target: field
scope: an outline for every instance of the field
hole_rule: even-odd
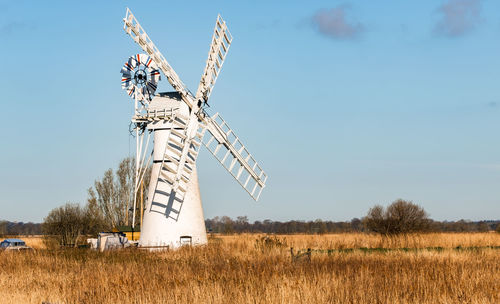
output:
[[[208,246],[157,253],[129,250],[101,253],[83,249],[45,250],[40,238],[27,238],[28,243],[37,248],[34,252],[0,253],[0,303],[261,303],[500,303],[500,248],[485,248],[500,246],[500,233],[434,233],[386,238],[375,235],[353,233],[346,234],[274,236],[264,242],[261,235],[249,234],[229,236],[219,236],[211,238]],[[290,246],[296,250],[313,249],[310,261],[306,258],[291,261]],[[328,254],[314,249],[336,249]],[[380,248],[390,249],[407,248],[406,250],[381,250]],[[352,251],[348,248],[366,248]]]

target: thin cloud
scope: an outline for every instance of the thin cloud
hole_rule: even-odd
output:
[[[350,21],[346,18],[348,7],[344,5],[329,9],[322,9],[316,12],[312,17],[312,25],[315,30],[321,34],[333,39],[351,39],[357,37],[364,31],[364,27],[361,23],[354,21]]]
[[[281,22],[279,19],[275,19],[271,21],[266,23],[260,23],[256,25],[256,28],[259,30],[268,30],[277,28],[280,26]]]
[[[4,34],[11,34],[24,29],[27,27],[26,24],[19,22],[10,22],[0,27],[0,32]]]
[[[23,22],[14,21],[1,26],[0,27],[0,35],[6,36],[10,36],[22,31],[31,31],[36,29],[37,28],[33,25],[28,24]]]
[[[495,108],[498,106],[498,102],[494,101],[488,103],[488,107]]]
[[[449,0],[439,7],[438,11],[441,15],[441,19],[436,24],[434,28],[435,33],[442,36],[455,37],[463,36],[475,28],[481,20],[480,10],[481,0]]]
[[[4,13],[8,11],[10,7],[9,6],[9,1],[0,1],[0,12],[3,12]]]

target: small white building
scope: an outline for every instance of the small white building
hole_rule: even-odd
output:
[[[93,249],[101,251],[126,248],[131,246],[130,242],[124,234],[119,232],[102,232],[98,234],[98,238],[91,238],[87,239],[87,243],[89,244],[91,249]]]

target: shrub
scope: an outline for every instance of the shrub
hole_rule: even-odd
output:
[[[262,236],[256,240],[255,247],[260,250],[262,251],[266,251],[275,248],[280,248],[287,247],[287,243],[285,238],[279,238],[276,236]]]
[[[366,228],[371,231],[386,235],[393,234],[419,232],[428,230],[431,221],[428,219],[428,215],[423,208],[409,201],[398,199],[386,208],[379,205],[377,205],[370,209],[367,215],[363,220],[363,222]]]
[[[61,245],[65,246],[72,245],[76,245],[79,237],[87,232],[88,222],[85,211],[77,204],[68,203],[63,206],[51,210],[45,219],[42,228],[44,234],[49,235],[57,239]]]

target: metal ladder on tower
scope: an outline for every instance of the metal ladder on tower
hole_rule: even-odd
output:
[[[198,122],[195,134],[190,138],[188,134],[189,117],[177,115],[172,119],[170,133],[163,154],[163,158],[158,175],[157,182],[167,182],[171,188],[170,195],[174,194],[175,198],[169,198],[172,203],[168,216],[176,221],[179,216],[188,188],[191,175],[195,167],[196,160],[201,148],[203,136],[207,125],[203,122]],[[186,156],[183,162],[182,155],[186,145],[189,145]],[[175,216],[171,216],[172,212]]]

